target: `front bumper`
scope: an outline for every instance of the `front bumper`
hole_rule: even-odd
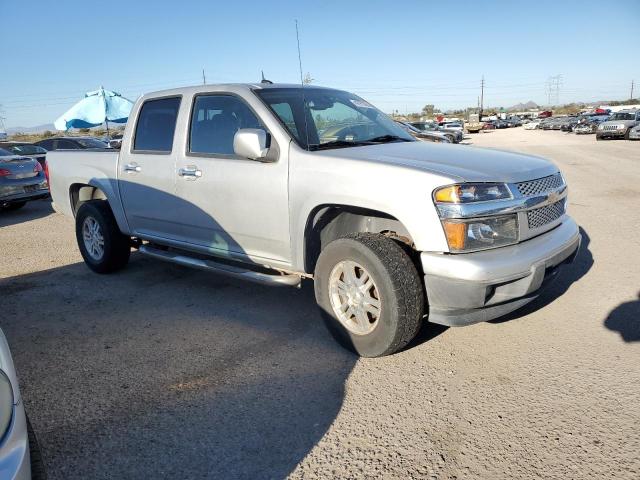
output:
[[[422,252],[421,259],[429,304],[429,321],[450,326],[461,326],[490,320],[506,314],[523,306],[536,298],[544,287],[555,278],[561,265],[572,262],[578,251],[581,239],[577,224],[567,216],[561,225],[539,236],[516,245],[468,254],[443,254]]]
[[[1,440],[0,447],[0,479],[5,480],[31,480],[31,475],[30,458],[26,417],[22,402],[21,401],[15,406],[11,425],[5,437]]]
[[[597,130],[596,132],[596,136],[600,138],[621,138],[625,136],[626,130],[624,129],[618,129],[616,130]]]

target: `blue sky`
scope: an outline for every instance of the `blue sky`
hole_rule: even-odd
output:
[[[560,102],[628,98],[631,80],[640,83],[638,36],[640,29],[640,1],[614,1],[605,5],[600,1],[400,1],[241,1],[119,1],[100,2],[0,0],[0,42],[4,66],[0,81],[0,103],[7,128],[51,123],[87,91],[103,85],[133,99],[143,92],[200,83],[204,67],[208,83],[259,81],[261,69],[273,81],[298,82],[299,77],[294,18],[299,20],[303,70],[310,73],[317,84],[351,90],[385,110],[416,111],[429,102],[442,109],[476,106],[481,75],[486,78],[485,105],[506,106],[530,100],[546,104],[546,82],[551,75],[563,74]]]

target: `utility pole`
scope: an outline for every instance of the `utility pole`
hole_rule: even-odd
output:
[[[634,83],[634,81],[632,78],[631,85],[630,99],[633,100]]]
[[[202,69],[202,75],[203,81],[203,85],[206,85],[206,80],[205,71],[206,70]]]
[[[481,94],[480,98],[479,115],[479,121],[482,121],[483,111],[483,96],[485,83],[484,79],[484,75],[482,75],[481,84]]]

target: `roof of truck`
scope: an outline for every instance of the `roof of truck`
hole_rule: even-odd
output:
[[[142,98],[168,96],[182,94],[191,94],[213,91],[225,91],[234,92],[261,89],[290,88],[302,89],[301,84],[273,83],[263,83],[257,82],[255,83],[235,83],[213,84],[200,85],[180,87],[176,88],[151,92],[144,94]],[[331,88],[313,85],[305,85],[304,89],[319,89],[336,90]]]

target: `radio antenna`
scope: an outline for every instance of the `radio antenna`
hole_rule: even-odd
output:
[[[301,53],[299,37],[298,20],[295,18],[296,35],[298,55],[299,65],[300,80],[301,84],[302,108],[303,107],[302,111],[304,119],[305,126],[306,144],[307,150],[309,150],[309,138],[307,117],[306,106],[305,93],[304,91],[305,87],[303,78],[303,74],[301,58]]]

